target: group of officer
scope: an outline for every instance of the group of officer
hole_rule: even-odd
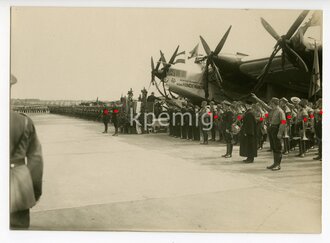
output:
[[[222,157],[231,159],[234,145],[240,143],[240,156],[247,157],[243,162],[252,163],[257,156],[257,150],[263,149],[264,142],[268,139],[273,156],[274,162],[266,169],[277,170],[281,170],[282,155],[286,155],[298,149],[297,157],[304,157],[309,150],[317,145],[318,147],[318,153],[314,160],[322,160],[322,99],[317,100],[314,104],[305,99],[301,99],[297,97],[293,97],[289,100],[285,98],[277,98],[273,97],[267,104],[256,96],[255,94],[251,94],[249,102],[236,101],[230,102],[225,100],[217,104],[213,101],[202,101],[200,106],[193,104],[187,100],[182,103],[182,107],[169,106],[167,110],[169,121],[168,125],[169,135],[175,137],[183,139],[199,141],[204,145],[208,144],[209,140],[214,141],[218,139],[226,144],[226,152]],[[118,128],[121,128],[121,132],[125,133],[125,126],[128,133],[135,133],[130,131],[130,127],[135,128],[122,119],[123,117],[127,118],[123,111],[120,112],[116,106],[110,109],[105,106],[102,112],[102,117],[105,128],[104,133],[108,133],[108,123],[111,120],[115,127],[114,137],[118,135]],[[157,103],[155,99],[151,103]],[[177,119],[173,119],[175,115]]]
[[[263,149],[263,144],[268,138],[274,161],[267,169],[276,170],[281,170],[282,155],[286,155],[298,150],[297,157],[304,157],[314,146],[318,145],[318,153],[314,160],[322,160],[322,99],[317,100],[314,104],[305,99],[301,99],[297,97],[293,97],[289,100],[284,97],[280,99],[273,97],[267,104],[256,96],[255,94],[251,94],[250,104],[240,101],[236,101],[230,102],[225,100],[217,104],[211,100],[208,104],[205,100],[198,106],[188,102],[183,103],[182,108],[171,108],[168,110],[170,119],[169,128],[169,135],[183,139],[199,141],[202,144],[208,144],[209,140],[214,141],[217,139],[226,143],[226,152],[222,157],[227,158],[231,158],[234,145],[240,142],[240,155],[248,158],[243,162],[252,163],[257,155],[257,150]],[[183,122],[179,119],[172,119],[174,115],[179,113],[183,114],[190,113],[193,121],[189,122],[188,116],[183,116]]]
[[[99,117],[102,117],[102,120],[104,124],[104,129],[103,133],[108,133],[108,125],[110,121],[113,123],[115,130],[113,136],[118,136],[119,118],[119,109],[115,106],[111,107],[113,108],[108,108],[108,107],[104,105],[104,106],[101,113],[100,113]]]
[[[145,113],[150,109],[151,104],[153,112],[158,118],[158,114],[162,112],[161,111],[160,103],[156,102],[160,99],[155,96],[153,91],[148,97],[146,89],[141,90],[141,94],[138,99],[141,105],[139,113],[138,120],[140,126],[137,126],[136,122],[132,119],[132,115],[136,115],[136,104],[133,100],[133,90],[129,89],[127,97],[121,97],[121,100],[110,106],[103,105],[101,112],[100,109],[98,113],[97,120],[101,118],[104,124],[104,129],[103,133],[108,133],[108,126],[109,122],[113,123],[116,132],[112,135],[117,137],[119,132],[125,134],[134,134],[147,133],[149,129],[145,129],[144,123],[147,118],[149,123],[150,117],[145,117]],[[133,109],[131,114],[130,109]]]

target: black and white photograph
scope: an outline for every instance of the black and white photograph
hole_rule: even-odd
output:
[[[324,11],[320,9],[288,8],[252,8],[126,7],[30,6],[10,6],[10,71],[7,79],[9,96],[8,106],[9,120],[8,208],[10,232],[26,231],[163,232],[212,233],[322,234],[322,150],[323,82]]]

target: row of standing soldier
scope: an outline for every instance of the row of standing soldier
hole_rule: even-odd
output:
[[[208,105],[206,101],[202,102],[201,107],[194,106],[188,102],[184,104],[182,108],[169,109],[170,124],[169,125],[169,134],[178,138],[201,141],[201,144],[208,144],[209,137],[209,132],[202,128],[208,128],[199,120],[205,112],[209,114],[205,119],[213,119],[210,129],[211,140],[215,141],[217,132],[219,140],[226,142],[226,152],[222,157],[228,158],[232,157],[233,145],[240,141],[240,155],[248,158],[243,161],[247,163],[252,163],[257,155],[257,150],[262,149],[268,135],[270,146],[270,151],[272,151],[274,156],[274,163],[266,168],[273,170],[281,170],[280,166],[282,158],[282,154],[286,155],[298,147],[299,151],[296,157],[304,157],[306,153],[309,149],[314,147],[316,142],[318,146],[318,153],[314,160],[322,160],[322,100],[320,99],[313,105],[306,100],[295,97],[291,97],[290,102],[285,98],[272,98],[268,105],[256,96],[253,93],[251,96],[255,103],[251,105],[240,102],[232,102],[224,101],[216,105],[212,100]],[[189,112],[193,118],[193,121],[190,125],[186,119],[181,125],[179,120],[172,119],[174,113],[181,113]],[[205,124],[209,124],[206,120]]]
[[[206,101],[201,102],[201,107],[192,104],[188,102],[184,103],[182,108],[168,108],[169,119],[169,134],[178,138],[201,141],[201,144],[208,144],[209,129],[211,136],[210,140],[215,141],[217,132],[220,141],[226,142],[226,152],[223,157],[228,158],[232,157],[233,146],[240,141],[240,155],[248,158],[243,162],[252,163],[257,155],[257,150],[262,149],[268,135],[270,146],[270,150],[274,155],[274,163],[267,169],[279,170],[282,158],[282,154],[287,154],[298,146],[299,150],[297,156],[304,157],[306,152],[315,145],[315,140],[318,144],[319,151],[316,159],[322,160],[322,101],[320,100],[314,104],[314,110],[308,101],[297,97],[291,97],[290,102],[285,98],[272,98],[268,104],[265,103],[253,94],[251,96],[255,103],[251,105],[241,102],[236,101],[232,102],[224,101],[216,105],[212,100],[208,105]],[[110,111],[105,107],[102,114],[106,133],[109,120],[111,119],[115,126],[115,135],[118,135],[118,127],[127,128],[131,127],[123,117],[127,118],[124,112],[118,113],[118,108],[115,107]],[[185,115],[182,123],[180,119],[173,119],[173,115],[178,113],[190,113],[192,119],[192,123]],[[207,113],[207,117],[202,115]]]

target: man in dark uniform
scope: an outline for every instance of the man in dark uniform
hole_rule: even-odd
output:
[[[199,124],[200,126],[199,122],[198,113],[200,109],[198,105],[195,105],[192,118],[193,122],[193,139],[196,141],[200,141],[200,131]]]
[[[192,103],[187,103],[187,111],[189,115],[190,113],[190,117],[189,119],[185,121],[187,125],[188,129],[187,127],[187,140],[193,140],[193,126],[194,120],[193,122],[194,112],[194,107]]]
[[[222,141],[224,137],[224,131],[222,122],[223,110],[221,104],[217,104],[217,111],[215,116],[214,119],[216,122],[216,126],[218,131],[219,137],[219,141]]]
[[[174,136],[174,130],[173,115],[173,110],[175,110],[171,107],[170,106],[168,110],[169,120],[169,134],[170,136]]]
[[[315,133],[318,145],[318,156],[313,158],[315,160],[322,160],[322,117],[323,113],[322,108],[322,99],[319,99],[316,103],[316,108],[314,113],[315,115],[314,123]]]
[[[105,128],[103,133],[107,133],[108,131],[108,124],[110,120],[110,116],[109,111],[105,105],[104,106],[102,112],[102,120],[104,124],[104,126]]]
[[[283,154],[286,155],[289,153],[290,149],[290,144],[291,128],[290,130],[292,115],[291,110],[287,104],[288,104],[288,100],[284,97],[283,96],[280,100],[280,108],[284,111],[286,118],[285,130],[285,134],[283,138],[283,146],[284,144]]]
[[[154,101],[158,98],[156,97],[155,96],[153,91],[151,94],[151,96],[150,94],[147,98],[147,102],[156,102]]]
[[[306,152],[310,149],[314,147],[315,143],[315,126],[314,128],[315,122],[315,118],[314,109],[312,108],[312,104],[309,104],[306,108],[308,115],[308,120],[307,124],[306,135],[308,139],[309,140],[305,142],[307,143],[306,150],[307,150]]]
[[[226,144],[226,154],[222,155],[222,157],[229,158],[233,157],[232,156],[233,145],[233,141],[232,126],[234,122],[234,114],[231,110],[230,107],[231,103],[225,100],[225,101],[222,102],[222,105],[224,112],[222,116],[222,122],[224,130],[224,137]]]
[[[119,119],[119,108],[118,110],[117,106],[114,106],[112,110],[112,115],[111,119],[113,124],[114,124],[115,130],[115,134],[114,132],[113,136],[118,136],[118,131],[119,121],[118,123]]]
[[[183,101],[182,106],[180,111],[183,116],[183,120],[184,121],[180,122],[181,134],[181,139],[187,139],[188,135],[189,118],[189,117],[185,115],[187,111],[187,104],[188,103],[184,102]]]
[[[174,133],[174,137],[179,138],[181,138],[181,119],[178,118],[181,118],[181,112],[179,108],[177,107],[176,107],[173,114]]]
[[[284,132],[285,128],[286,120],[284,112],[279,106],[279,99],[274,97],[270,100],[269,105],[269,106],[261,100],[254,94],[251,94],[252,99],[253,98],[266,109],[269,113],[269,138],[272,142],[273,146],[272,150],[273,150],[274,161],[272,165],[267,167],[267,169],[270,169],[274,171],[276,170],[280,170],[281,168],[280,166],[282,158],[282,147],[281,140],[283,137]]]
[[[199,112],[199,120],[201,132],[203,139],[202,143],[200,144],[208,144],[208,132],[210,124],[210,115],[209,113],[210,111],[207,106],[207,102],[206,101],[202,101],[201,106],[201,108]]]
[[[215,119],[214,118],[216,115],[216,108],[215,103],[216,102],[212,101],[210,103],[210,108],[211,116],[213,116],[213,125],[212,123],[211,134],[211,141],[215,141],[216,137],[216,131],[217,127],[216,126],[217,120]]]
[[[243,121],[242,126],[240,132],[240,156],[245,157],[247,157],[247,159],[242,161],[246,163],[253,163],[254,161],[254,157],[257,157],[258,142],[257,141],[257,124],[255,115],[252,109],[250,107],[245,113],[243,116]]]
[[[23,166],[27,166],[31,176],[34,195],[29,196],[34,197],[35,201],[38,201],[42,193],[43,160],[41,146],[37,136],[36,130],[31,119],[25,115],[10,111],[10,167],[12,171],[16,167]],[[30,224],[30,209],[28,206],[27,208],[15,211],[10,213],[10,225],[11,229],[27,229]],[[17,80],[13,75],[11,78],[11,85],[15,84]],[[11,193],[12,194],[16,192],[13,192],[14,188],[10,187]]]
[[[257,125],[257,135],[258,149],[263,149],[263,145],[265,141],[267,138],[266,126],[264,118],[264,113],[262,108],[257,104],[253,104],[252,106],[255,113]]]
[[[240,130],[242,125],[243,110],[242,107],[241,107],[239,102],[234,101],[231,107],[231,111],[232,110],[234,114],[235,120],[232,126],[233,144],[235,145],[239,142],[241,133],[240,134]]]

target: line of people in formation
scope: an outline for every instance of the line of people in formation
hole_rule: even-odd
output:
[[[322,160],[322,100],[318,99],[314,104],[305,99],[301,99],[297,97],[292,97],[290,101],[285,98],[272,98],[268,104],[265,103],[254,94],[250,96],[255,102],[251,104],[247,104],[239,101],[230,102],[226,100],[218,104],[212,101],[208,103],[204,100],[200,106],[190,104],[189,102],[185,103],[181,109],[177,108],[173,108],[168,110],[170,118],[169,131],[169,135],[178,138],[198,141],[202,144],[208,144],[208,140],[215,141],[217,136],[220,140],[226,143],[226,152],[222,157],[231,159],[233,150],[233,145],[240,143],[240,156],[247,158],[243,161],[247,163],[252,163],[257,155],[257,151],[263,148],[264,143],[268,138],[274,161],[267,169],[275,171],[281,169],[282,155],[286,155],[294,150],[298,150],[297,157],[304,157],[313,146],[318,146],[318,153],[314,160]],[[194,122],[190,123],[185,116],[182,123],[177,119],[172,120],[173,114],[190,112]],[[202,122],[201,119],[211,119],[211,115],[213,120],[211,124],[206,121]]]

